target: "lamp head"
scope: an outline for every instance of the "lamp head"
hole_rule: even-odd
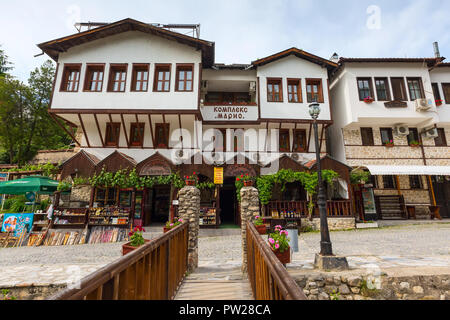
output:
[[[318,103],[314,103],[309,106],[309,112],[313,120],[317,120],[319,116],[321,111],[320,106]]]

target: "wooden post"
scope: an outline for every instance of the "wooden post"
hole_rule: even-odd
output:
[[[432,200],[432,202],[433,206],[437,206],[437,205],[434,189],[432,181],[431,176],[427,176],[428,180],[428,184]]]
[[[402,195],[400,184],[399,176],[397,175],[395,176],[396,182],[398,193],[399,196],[403,196]]]

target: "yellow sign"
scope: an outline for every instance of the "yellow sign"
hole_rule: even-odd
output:
[[[215,167],[214,170],[214,183],[217,185],[222,185],[224,181],[224,171],[223,167]]]

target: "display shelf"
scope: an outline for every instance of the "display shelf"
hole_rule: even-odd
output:
[[[204,207],[200,208],[200,218],[199,216],[200,222],[200,227],[206,228],[209,227],[211,228],[218,227],[217,211],[215,207]]]

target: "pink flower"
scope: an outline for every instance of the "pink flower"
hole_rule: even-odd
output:
[[[269,238],[269,243],[274,244],[275,242],[273,238]]]
[[[260,217],[258,216],[256,216],[255,219],[260,219]]]
[[[170,225],[171,227],[174,226],[174,223],[171,223]]]
[[[279,249],[280,247],[279,243],[278,245],[277,243],[275,246],[276,249]]]

